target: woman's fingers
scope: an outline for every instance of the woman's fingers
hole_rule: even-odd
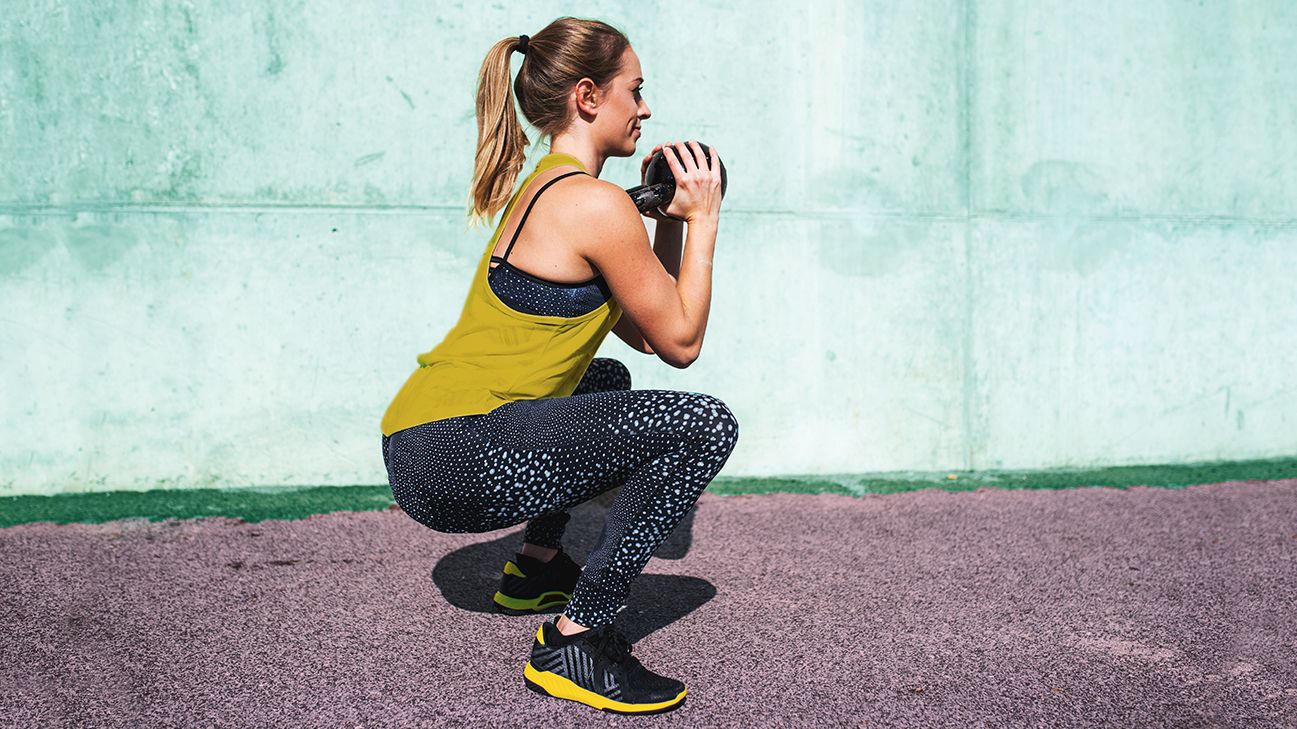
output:
[[[683,164],[684,169],[688,172],[695,172],[698,168],[692,153],[686,143],[682,142],[676,143],[677,151]]]
[[[664,156],[671,171],[674,178],[678,181],[684,176],[684,168],[682,162],[678,159],[675,147],[668,145],[663,148]]]
[[[652,148],[654,149],[643,158],[641,166],[641,181],[643,182],[646,176],[647,169],[653,157],[658,151],[662,149],[662,145],[660,144]]]
[[[690,151],[696,162],[697,169],[701,171],[708,171],[708,166],[707,159],[698,142],[694,141],[687,142]]]

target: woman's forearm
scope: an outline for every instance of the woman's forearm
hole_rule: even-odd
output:
[[[658,220],[655,227],[653,250],[672,279],[678,281],[683,247],[685,222],[673,220],[668,221]]]
[[[711,299],[713,258],[719,221],[712,218],[699,220],[687,225],[687,243],[684,247],[677,284],[677,291],[680,297],[686,320],[689,340],[686,346],[690,354],[690,361],[700,353],[709,315]]]

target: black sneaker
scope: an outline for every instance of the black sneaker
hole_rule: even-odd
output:
[[[611,625],[589,630],[570,636],[563,636],[552,621],[546,621],[538,629],[530,657],[524,668],[524,681],[530,689],[541,694],[575,701],[610,713],[631,714],[655,714],[674,710],[684,703],[687,691],[683,683],[651,672],[631,655],[632,644]]]
[[[514,559],[506,562],[500,587],[493,597],[494,608],[499,612],[514,615],[531,614],[548,611],[567,605],[583,568],[574,562],[566,553],[560,550],[548,563],[517,553]]]

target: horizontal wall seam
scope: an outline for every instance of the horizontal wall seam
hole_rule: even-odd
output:
[[[1247,224],[1284,229],[1297,229],[1297,218],[1200,214],[1060,214],[990,210],[947,213],[934,212],[845,209],[778,210],[728,209],[726,214],[744,217],[783,219],[873,219],[960,223],[982,221],[1028,222],[1073,221],[1104,223],[1179,223],[1202,226]],[[173,205],[142,203],[72,203],[59,205],[37,204],[0,204],[0,215],[19,217],[29,216],[56,217],[87,213],[170,215],[181,214],[283,214],[437,215],[449,212],[466,213],[463,207],[444,205],[324,205],[202,204]]]

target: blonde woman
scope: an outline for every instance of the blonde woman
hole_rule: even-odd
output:
[[[632,581],[728,459],[737,439],[738,423],[726,404],[709,394],[668,390],[632,390],[625,365],[593,354],[610,331],[634,349],[684,369],[700,355],[710,304],[712,262],[721,201],[720,157],[713,148],[711,165],[696,142],[660,145],[678,184],[674,199],[657,218],[656,241],[651,246],[638,210],[623,189],[598,177],[607,158],[632,156],[650,110],[643,98],[641,66],[625,35],[603,22],[562,17],[533,36],[509,37],[493,45],[482,66],[477,99],[478,140],[470,216],[480,222],[504,212],[477,266],[460,319],[439,346],[418,357],[419,365],[393,400],[382,421],[384,459],[395,500],[410,517],[439,532],[486,532],[526,522],[523,545],[507,564],[494,602],[501,611],[527,614],[563,608],[562,616],[539,625],[524,672],[525,685],[540,693],[620,713],[653,713],[677,709],[688,692],[681,682],[645,669],[614,622]],[[563,551],[561,539],[570,508],[618,487],[599,541],[581,568]],[[528,142],[515,111],[514,95],[523,115],[550,140],[549,152],[515,188]],[[522,52],[522,64],[510,91],[510,57]]]

